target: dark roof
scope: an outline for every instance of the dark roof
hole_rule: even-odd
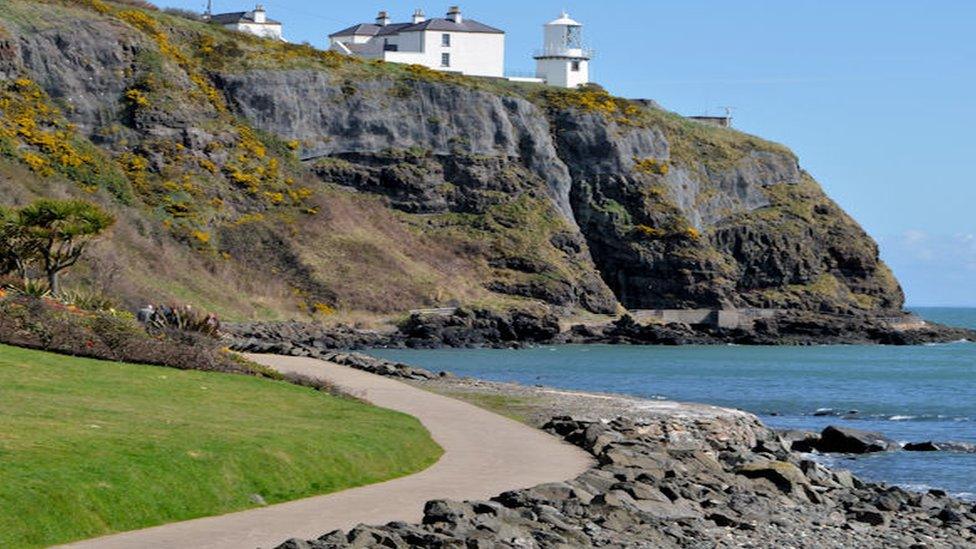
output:
[[[358,24],[336,32],[329,35],[330,37],[341,36],[351,36],[358,35],[373,36],[377,34],[381,27],[377,25],[365,23],[366,24]]]
[[[412,23],[395,23],[384,26],[378,27],[378,31],[375,36],[387,36],[399,33],[400,32],[413,25]]]
[[[254,24],[258,24],[253,19],[253,12],[232,12],[230,13],[215,14],[210,17],[209,21],[213,23],[224,25],[225,24],[231,24],[243,22]],[[280,22],[267,18],[264,24],[275,25],[280,25]]]
[[[396,23],[383,26],[368,23],[358,24],[336,32],[329,37],[362,35],[367,36],[384,36],[406,32],[412,32],[428,30],[433,31],[448,31],[459,32],[504,34],[504,31],[470,19],[464,19],[460,24],[447,19],[433,18],[420,23]]]
[[[473,33],[489,33],[504,34],[504,31],[484,24],[474,20],[467,19],[463,19],[461,23],[456,23],[447,19],[433,18],[420,23],[410,25],[406,28],[400,30],[403,32],[424,30],[439,31],[472,32]]]

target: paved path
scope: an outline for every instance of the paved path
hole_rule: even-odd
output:
[[[381,524],[396,520],[419,522],[425,502],[431,499],[486,499],[507,490],[570,479],[585,471],[592,463],[586,453],[543,432],[460,401],[431,393],[394,380],[314,359],[251,354],[249,358],[285,373],[294,372],[326,379],[379,406],[401,411],[418,418],[444,450],[442,458],[433,466],[416,474],[385,482],[326,495],[226,515],[170,524],[71,544],[66,547],[107,549],[200,548],[271,548],[292,537],[312,539],[336,528],[348,529],[360,523]]]

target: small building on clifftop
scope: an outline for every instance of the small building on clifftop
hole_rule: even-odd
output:
[[[219,25],[228,29],[247,33],[261,37],[284,41],[282,23],[268,18],[264,7],[259,4],[251,11],[212,14],[209,2],[204,18],[210,23]]]
[[[422,10],[416,10],[409,22],[393,23],[387,11],[380,11],[374,23],[360,23],[329,35],[330,49],[347,54],[390,62],[422,65],[429,68],[475,76],[504,77],[505,32],[463,16],[459,7],[453,5],[444,18],[427,18]]]

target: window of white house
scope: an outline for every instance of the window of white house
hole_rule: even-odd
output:
[[[449,53],[442,53],[441,58],[441,66],[444,67],[450,67],[450,63],[451,59]]]
[[[442,34],[442,46],[445,47],[450,47],[451,45],[451,35],[449,34]]]
[[[580,70],[580,62],[578,61],[572,61],[571,68],[572,72],[579,72]]]

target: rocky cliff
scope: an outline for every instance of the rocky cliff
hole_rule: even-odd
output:
[[[123,221],[110,250],[103,250],[83,280],[141,300],[148,294],[195,300],[233,316],[263,317],[341,311],[390,312],[460,303],[503,308],[543,304],[558,311],[616,312],[618,308],[763,307],[842,313],[875,313],[900,309],[904,297],[871,238],[824,193],[786,148],[733,130],[687,121],[652,104],[615,98],[596,87],[574,91],[459,77],[419,68],[360,62],[310,48],[263,41],[160,12],[96,0],[77,2],[11,0],[0,20],[4,168],[3,202],[18,202],[39,194],[90,194],[120,211]]]

